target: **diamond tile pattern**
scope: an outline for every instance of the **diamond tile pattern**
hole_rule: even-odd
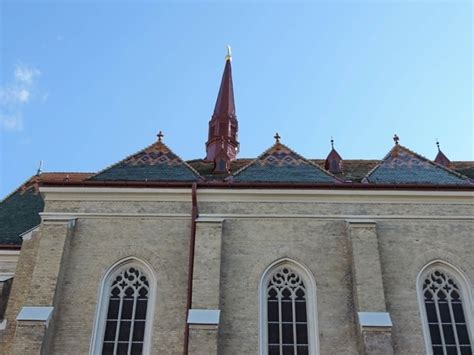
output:
[[[472,182],[466,177],[461,175],[454,171],[436,164],[400,145],[396,145],[390,152],[363,180],[364,182],[375,183],[402,184],[443,184],[468,185]]]
[[[199,179],[199,174],[191,167],[175,154],[162,142],[156,142],[143,150],[126,158],[120,162],[110,167],[90,178],[90,180],[103,181],[174,181],[180,182],[187,181],[195,181]]]
[[[236,172],[233,177],[233,181],[238,182],[269,182],[292,183],[336,183],[338,180],[315,164],[307,160],[281,143],[277,143],[256,159],[240,170]]]

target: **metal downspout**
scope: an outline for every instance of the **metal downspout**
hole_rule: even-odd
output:
[[[189,249],[188,272],[187,298],[185,326],[183,355],[188,355],[189,339],[189,325],[187,321],[189,311],[192,306],[192,297],[193,275],[194,259],[195,249],[196,227],[196,220],[198,215],[197,198],[197,183],[192,183],[192,208],[191,223],[190,240]]]

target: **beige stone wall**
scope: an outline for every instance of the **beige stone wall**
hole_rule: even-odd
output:
[[[22,248],[18,261],[10,294],[5,315],[7,322],[6,329],[0,332],[0,354],[9,354],[15,332],[16,324],[16,317],[18,313],[27,300],[32,275],[39,245],[39,231],[34,231],[32,235],[31,239],[23,241]]]
[[[422,330],[416,287],[416,278],[423,267],[431,261],[438,259],[444,260],[461,269],[472,285],[474,285],[474,222],[465,221],[422,220],[418,221],[382,221],[378,222],[379,243],[382,265],[383,279],[385,290],[388,311],[392,316],[394,348],[396,354],[426,354]]]
[[[357,329],[353,300],[352,258],[346,224],[348,217],[369,217],[376,222],[376,227],[386,306],[394,324],[392,334],[395,354],[425,354],[415,283],[418,273],[425,264],[436,258],[447,260],[464,271],[470,282],[474,285],[473,221],[465,218],[457,220],[456,216],[472,216],[472,206],[465,204],[443,204],[392,202],[315,202],[200,202],[199,207],[200,216],[224,218],[221,241],[220,294],[221,323],[219,329],[218,354],[257,354],[259,345],[259,284],[264,270],[276,260],[287,257],[304,265],[313,273],[317,287],[318,333],[321,354],[358,354]],[[47,201],[47,212],[80,213],[70,243],[68,258],[64,265],[61,297],[56,307],[57,317],[52,349],[55,354],[84,354],[89,351],[101,278],[109,267],[124,257],[135,256],[147,261],[156,272],[158,284],[153,327],[152,354],[181,354],[183,350],[191,202],[115,201]],[[175,214],[177,217],[161,217],[157,214]],[[140,213],[150,214],[146,217],[138,217]],[[368,276],[374,270],[366,270]]]
[[[352,298],[351,259],[343,222],[351,217],[372,217],[377,226],[377,233],[386,303],[394,324],[392,338],[395,354],[426,354],[416,291],[416,278],[423,266],[435,259],[447,260],[462,270],[470,281],[474,285],[474,221],[464,218],[473,214],[472,204],[400,204],[378,203],[355,204],[331,203],[251,203],[237,202],[225,204],[205,202],[200,205],[200,213],[228,216],[224,221],[221,303],[223,322],[221,326],[220,354],[237,353],[254,354],[258,346],[258,283],[263,272],[270,263],[282,257],[289,257],[304,264],[314,273],[317,285],[320,348],[322,354],[346,354],[357,353],[357,332]],[[368,276],[374,273],[373,269],[365,271]],[[464,216],[459,220],[453,216]],[[259,216],[251,219],[250,214]],[[265,214],[273,216],[265,219]]]
[[[222,310],[222,319],[220,345],[220,354],[255,354],[259,346],[259,286],[262,275],[266,268],[275,261],[285,257],[293,259],[305,265],[314,275],[317,288],[316,292],[321,354],[357,354],[356,331],[352,302],[351,266],[344,221],[328,221],[308,220],[302,221],[291,219],[238,219],[224,221],[221,304]]]
[[[18,259],[18,255],[15,255],[17,251],[10,251],[4,252],[0,251],[0,275],[7,275],[11,274],[12,275],[14,274]]]
[[[149,263],[157,274],[157,292],[154,306],[153,339],[153,354],[182,354],[187,284],[188,247],[190,219],[133,218],[105,218],[103,219],[78,219],[72,238],[68,264],[66,266],[62,297],[57,306],[58,319],[53,340],[53,354],[85,354],[89,351],[96,312],[99,289],[101,280],[107,269],[120,260],[128,256],[134,256],[142,259]]]

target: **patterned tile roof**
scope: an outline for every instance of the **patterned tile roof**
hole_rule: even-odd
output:
[[[198,172],[175,154],[163,143],[159,141],[107,168],[90,178],[90,180],[111,181],[173,181],[177,182],[190,181],[197,181],[200,177]]]
[[[0,245],[21,245],[22,240],[19,235],[41,223],[39,213],[43,211],[44,203],[38,188],[39,184],[44,181],[65,182],[65,181],[76,182],[81,181],[90,176],[90,173],[45,173],[33,176],[12,193],[4,198],[0,203]]]
[[[339,182],[339,180],[312,162],[304,158],[283,144],[277,142],[261,155],[247,165],[236,172],[231,178],[233,182],[265,182],[288,183],[334,183]]]
[[[364,177],[363,182],[372,183],[399,184],[439,184],[468,185],[473,183],[468,178],[452,170],[433,162],[410,150],[400,145],[396,144],[382,161],[378,164]]]
[[[19,235],[39,224],[41,219],[38,213],[43,211],[44,203],[39,193],[35,191],[34,185],[24,191],[18,190],[0,203],[0,244],[11,245],[20,245],[22,241]]]

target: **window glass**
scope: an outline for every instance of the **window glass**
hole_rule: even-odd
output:
[[[424,303],[427,321],[433,354],[472,354],[470,342],[463,303],[461,297],[461,291],[458,284],[454,278],[442,269],[434,269],[426,275],[423,281],[423,289]]]
[[[149,282],[145,274],[137,266],[131,266],[120,269],[119,273],[112,276],[113,280],[108,295],[107,318],[105,321],[105,326],[102,350],[102,355],[119,354],[135,355],[142,354],[144,340],[149,288]]]
[[[267,316],[267,326],[268,354],[273,355],[292,354],[290,355],[308,354],[308,331],[306,299],[306,287],[304,281],[295,270],[288,266],[282,266],[274,271],[269,278],[266,286]]]

